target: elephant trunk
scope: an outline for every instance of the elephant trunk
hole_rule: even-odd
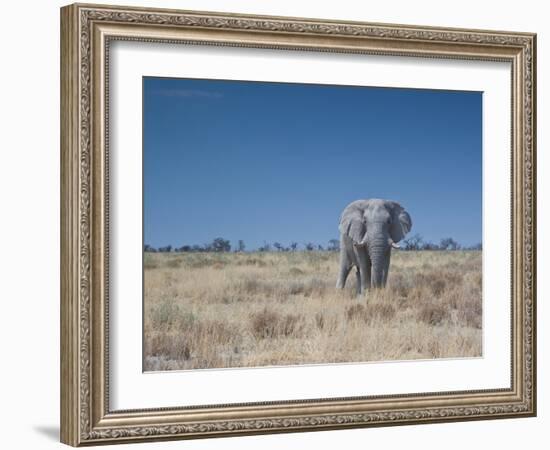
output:
[[[368,246],[372,267],[371,278],[372,286],[376,288],[384,287],[387,276],[388,263],[388,259],[390,256],[390,244],[387,236],[383,235],[379,235],[369,240]]]

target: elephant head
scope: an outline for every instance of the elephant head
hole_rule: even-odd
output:
[[[398,244],[410,230],[412,226],[412,220],[407,211],[398,202],[378,199],[370,199],[368,200],[360,200],[353,202],[346,207],[341,216],[339,229],[343,237],[347,237],[353,243],[354,251],[359,259],[362,253],[369,261],[368,267],[372,269],[369,277],[374,287],[382,287],[386,284],[392,247],[399,248]]]

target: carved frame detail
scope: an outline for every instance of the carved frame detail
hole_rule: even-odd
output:
[[[165,438],[185,438],[288,431],[306,431],[336,428],[528,416],[536,414],[536,318],[535,297],[536,276],[535,67],[536,36],[532,34],[357,23],[339,23],[333,21],[87,5],[72,5],[62,8],[62,311],[62,410],[61,415],[62,441],[74,446]],[[512,236],[513,322],[512,389],[506,390],[413,394],[404,396],[261,403],[237,405],[237,411],[226,412],[223,405],[201,408],[115,412],[108,409],[108,334],[105,328],[108,318],[106,254],[109,246],[104,232],[108,225],[108,175],[104,172],[108,161],[108,120],[100,98],[105,98],[108,84],[102,77],[107,66],[109,42],[118,39],[300,50],[508,61],[512,62],[512,129],[513,193]],[[285,406],[292,406],[293,412],[284,413]]]

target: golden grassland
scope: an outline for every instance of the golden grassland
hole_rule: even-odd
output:
[[[402,360],[482,356],[482,279],[480,251],[393,251],[387,289],[373,290],[364,297],[355,297],[355,273],[350,273],[345,291],[335,289],[339,254],[334,252],[185,253],[146,253],[144,263],[144,371],[193,369],[374,361]]]

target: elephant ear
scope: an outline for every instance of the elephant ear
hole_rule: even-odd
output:
[[[339,230],[343,235],[347,235],[353,242],[357,244],[361,243],[366,231],[366,226],[363,219],[363,211],[357,208],[353,208],[347,207],[343,212],[341,217],[339,226]]]
[[[390,232],[392,240],[396,243],[403,239],[406,234],[411,230],[412,226],[412,220],[409,214],[402,206],[395,202],[390,202],[390,206],[392,217],[392,223],[390,228]]]

